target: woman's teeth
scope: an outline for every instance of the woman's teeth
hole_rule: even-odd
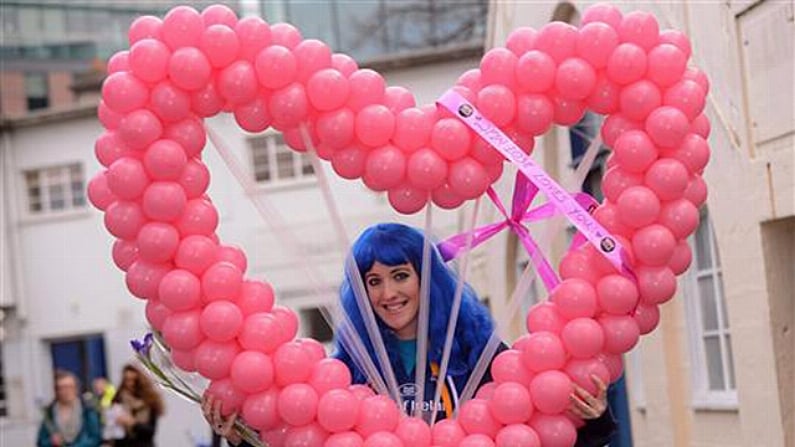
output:
[[[404,308],[407,305],[408,301],[403,301],[397,303],[387,304],[383,306],[386,311],[391,312],[398,312]]]

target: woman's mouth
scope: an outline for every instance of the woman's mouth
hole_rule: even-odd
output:
[[[404,301],[399,301],[382,305],[382,307],[386,312],[394,314],[398,313],[404,309],[408,303],[408,300],[402,300]]]

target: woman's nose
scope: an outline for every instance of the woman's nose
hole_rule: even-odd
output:
[[[391,281],[385,281],[384,286],[384,298],[386,299],[390,299],[394,297],[397,293],[398,289],[395,284]]]

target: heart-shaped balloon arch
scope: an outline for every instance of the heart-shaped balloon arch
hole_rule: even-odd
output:
[[[606,198],[593,216],[625,248],[626,262],[634,274],[621,274],[591,243],[569,250],[558,269],[563,281],[552,292],[550,301],[535,306],[527,315],[528,334],[496,358],[492,366],[494,380],[461,408],[457,418],[433,425],[402,415],[390,399],[351,385],[351,375],[343,363],[327,358],[316,342],[295,340],[299,321],[293,311],[276,305],[269,284],[245,278],[246,257],[238,250],[220,244],[215,234],[219,216],[206,194],[210,174],[199,156],[206,141],[202,118],[231,111],[242,128],[255,133],[272,127],[282,132],[291,148],[303,152],[307,141],[345,179],[360,179],[374,191],[386,191],[393,207],[404,214],[419,211],[431,200],[442,208],[457,208],[463,201],[480,197],[501,175],[505,158],[455,115],[436,105],[416,107],[413,95],[402,87],[386,87],[383,78],[317,40],[306,39],[290,24],[270,25],[256,17],[240,19],[226,7],[214,5],[200,13],[189,7],[175,7],[162,20],[148,16],[137,19],[129,30],[130,49],[111,57],[98,114],[106,130],[96,141],[96,155],[105,169],[89,182],[89,198],[103,212],[107,230],[117,238],[112,255],[132,294],[147,301],[146,317],[169,345],[174,364],[212,380],[209,391],[224,400],[224,413],[240,409],[243,420],[272,445],[331,446],[572,446],[578,421],[565,416],[573,381],[593,391],[590,373],[612,381],[622,373],[620,356],[659,323],[658,306],[674,296],[677,278],[692,262],[687,237],[696,229],[707,189],[701,175],[709,157],[707,118],[702,113],[709,84],[703,72],[686,65],[692,51],[687,37],[675,30],[661,32],[653,15],[641,11],[623,15],[617,8],[599,3],[584,12],[580,29],[557,21],[537,30],[521,27],[509,36],[506,47],[488,50],[478,68],[464,73],[453,89],[529,154],[535,138],[554,124],[573,125],[589,110],[608,116],[601,129],[603,142],[614,150],[602,186]]]

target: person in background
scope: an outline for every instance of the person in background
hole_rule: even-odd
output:
[[[133,365],[128,364],[123,369],[122,380],[112,402],[120,405],[121,411],[115,417],[115,422],[124,429],[124,436],[120,439],[116,439],[113,443],[114,447],[155,447],[154,438],[159,417],[164,413],[164,406],[162,398],[148,377]]]
[[[55,400],[45,409],[44,417],[39,430],[37,440],[37,447],[96,447],[100,446],[101,439],[99,415],[93,407],[81,399],[79,393],[79,381],[75,375],[67,371],[57,370],[54,377],[55,389]]]

